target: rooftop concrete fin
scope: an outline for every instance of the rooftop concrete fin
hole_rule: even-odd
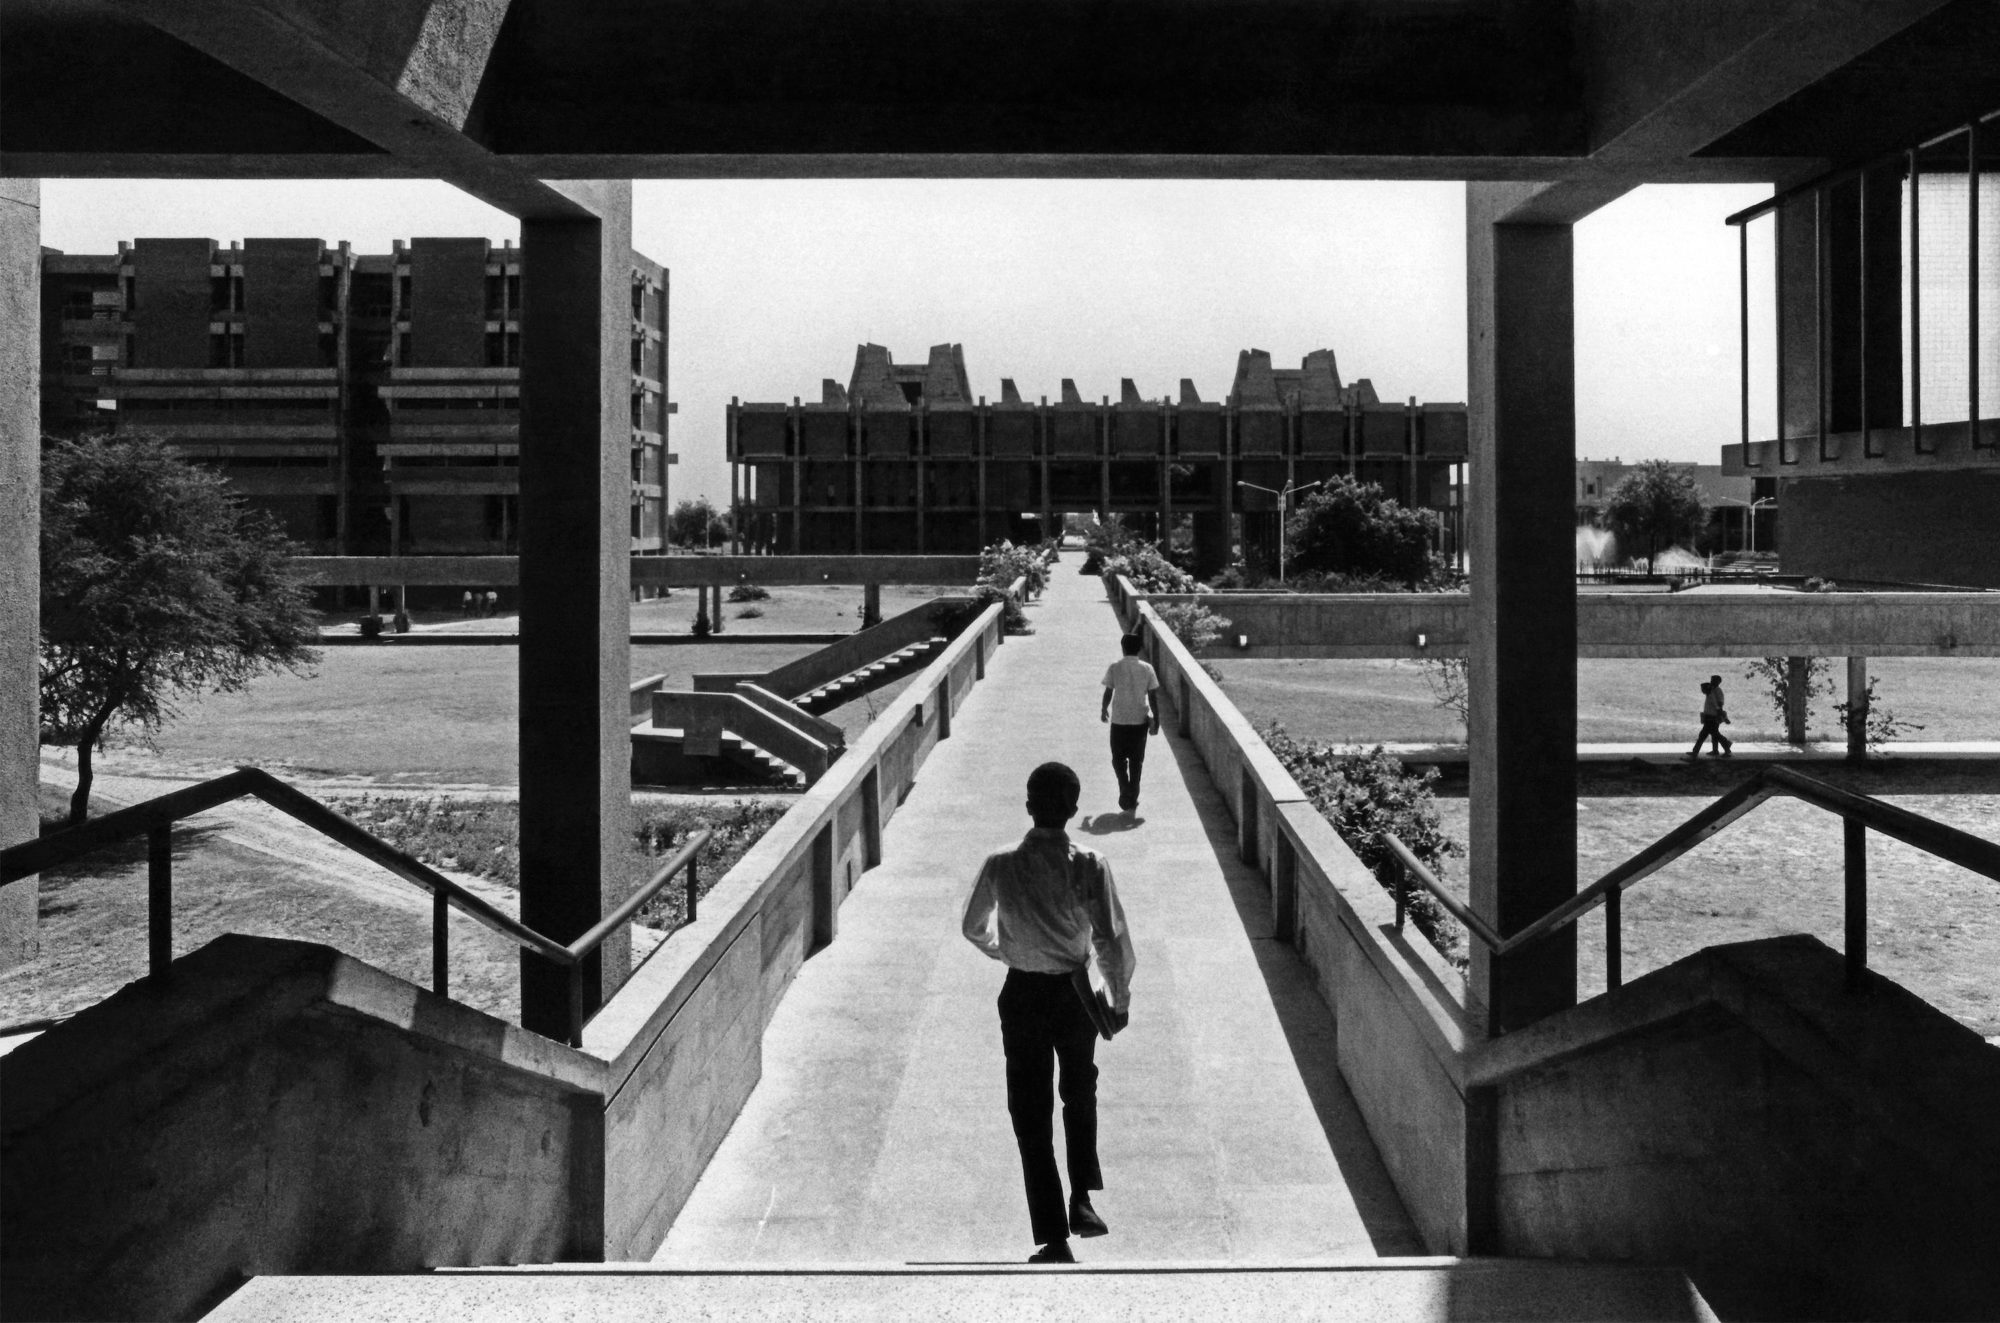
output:
[[[1015,382],[1013,378],[1003,378],[1001,382],[1001,403],[1012,404],[1018,404],[1023,403]]]
[[[941,404],[971,403],[971,395],[964,368],[962,346],[945,344],[931,347],[923,377],[923,395],[926,403]]]
[[[1080,405],[1084,403],[1078,391],[1073,379],[1065,378],[1061,382],[1061,403],[1067,405]]]
[[[1120,404],[1124,407],[1142,406],[1150,402],[1142,397],[1136,387],[1134,380],[1130,378],[1122,378]]]
[[[1346,392],[1354,404],[1361,405],[1378,404],[1380,400],[1370,378],[1360,378]]]
[[[1337,407],[1342,386],[1334,352],[1326,348],[1310,352],[1302,362],[1300,374],[1300,389],[1302,401],[1310,407]]]
[[[378,147],[416,175],[440,178],[521,219],[591,219],[595,213],[570,190],[557,189],[498,157],[464,131],[510,0],[354,0],[332,7],[299,0],[114,0],[118,7]]]
[[[886,347],[873,344],[864,344],[857,347],[856,361],[849,388],[850,395],[864,408],[908,408],[908,402],[896,381],[893,361]]]
[[[1201,400],[1192,380],[1188,378],[1181,378],[1179,386],[1179,403],[1183,405],[1200,404]]]
[[[846,390],[835,379],[825,378],[822,382],[822,405],[846,408],[849,402]]]
[[[1240,352],[1236,376],[1232,390],[1239,404],[1276,406],[1280,401],[1277,386],[1273,373],[1270,353],[1254,348]]]

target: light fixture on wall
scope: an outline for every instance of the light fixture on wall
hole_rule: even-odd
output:
[[[1425,633],[1420,632],[1415,635],[1415,645],[1417,649],[1422,650],[1427,647],[1427,637]]]
[[[1249,645],[1249,640],[1247,634],[1238,634],[1236,637],[1236,644],[1239,649],[1246,649]]]

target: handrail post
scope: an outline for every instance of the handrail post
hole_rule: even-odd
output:
[[[148,931],[149,973],[156,978],[165,975],[172,960],[172,884],[171,823],[164,823],[148,831]]]
[[[1622,933],[1621,910],[1622,888],[1612,887],[1605,892],[1604,906],[1606,929],[1606,980],[1607,990],[1615,990],[1622,986]]]
[[[685,919],[688,924],[695,922],[697,916],[698,884],[698,855],[689,859],[685,872]]]
[[[433,930],[432,934],[433,986],[434,992],[441,997],[448,997],[449,977],[448,925],[448,902],[446,893],[436,889],[433,894]]]
[[[1399,856],[1393,856],[1396,862],[1395,876],[1396,882],[1394,891],[1395,899],[1395,927],[1398,932],[1404,929],[1409,882],[1409,869]]]
[[[584,988],[584,959],[578,958],[571,961],[568,967],[569,1005],[569,1045],[578,1048],[582,1047]]]
[[[1856,818],[1843,818],[1845,893],[1845,946],[1847,987],[1852,991],[1860,986],[1867,967],[1867,868],[1866,825]]]

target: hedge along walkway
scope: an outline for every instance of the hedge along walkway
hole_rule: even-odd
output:
[[[1107,1188],[1095,1201],[1113,1235],[1077,1247],[1092,1262],[1305,1261],[1423,1251],[1334,1065],[1332,1022],[1292,951],[1270,938],[1267,892],[1251,870],[1235,861],[1233,822],[1190,746],[1168,735],[1152,740],[1138,825],[1117,814],[1105,729],[1097,720],[1102,670],[1117,654],[1117,624],[1096,580],[1075,575],[1073,562],[1057,565],[1048,596],[1028,613],[1038,632],[1000,647],[884,836],[884,865],[863,876],[841,910],[837,940],[806,963],[766,1031],[762,1079],[655,1258],[668,1265],[1020,1261],[1032,1248],[1017,1154],[1008,1120],[995,998],[1005,972],[959,936],[959,914],[981,858],[1022,835],[1025,775],[1041,760],[1062,759],[1080,772],[1084,794],[1074,836],[1109,856],[1140,953],[1130,1030],[1099,1048],[1100,1146]]]

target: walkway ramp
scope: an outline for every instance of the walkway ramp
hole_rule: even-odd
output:
[[[1124,1263],[1293,1263],[1424,1252],[1334,1065],[1331,1021],[1292,950],[1272,940],[1263,883],[1235,858],[1233,823],[1190,748],[1168,734],[1152,741],[1137,821],[1119,815],[1099,706],[1102,671],[1118,654],[1118,627],[1098,582],[1061,566],[1031,619],[1038,632],[999,650],[885,834],[882,866],[867,873],[839,911],[840,938],[805,964],[765,1034],[763,1077],[656,1258],[666,1266],[1017,1262],[1033,1249],[1006,1103],[995,999],[1005,972],[959,936],[960,909],[981,858],[1023,834],[1025,776],[1038,762],[1059,758],[1079,771],[1084,793],[1073,835],[1110,858],[1140,953],[1131,1029],[1100,1049],[1100,1146],[1108,1188],[1095,1202],[1114,1230],[1108,1239],[1079,1243],[1083,1258]]]

